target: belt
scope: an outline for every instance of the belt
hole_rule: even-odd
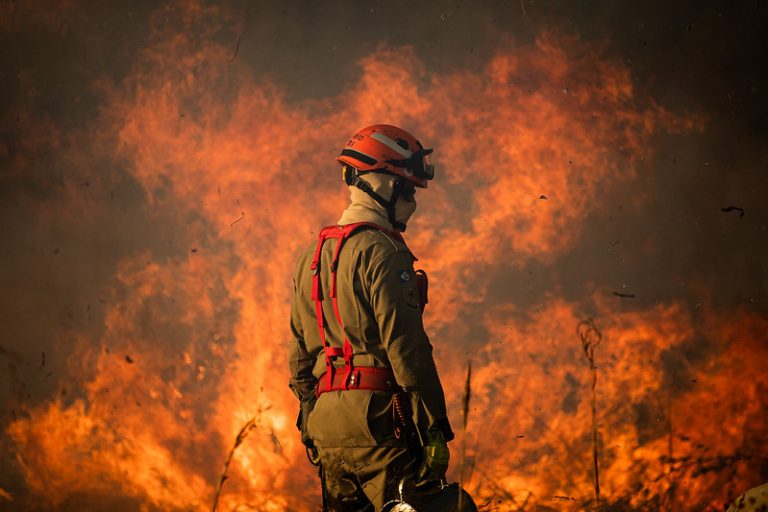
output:
[[[347,371],[343,368],[337,368],[333,373],[330,385],[329,380],[325,373],[318,381],[316,392],[316,396],[329,391],[348,390],[367,390],[397,392],[401,390],[397,384],[393,373],[390,368],[374,367],[360,367],[356,366],[352,371],[347,382],[346,381]]]

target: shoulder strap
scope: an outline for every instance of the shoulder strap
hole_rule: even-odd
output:
[[[313,276],[312,297],[316,307],[316,316],[320,339],[324,349],[326,364],[326,377],[328,381],[328,386],[332,388],[334,368],[332,361],[332,357],[344,357],[345,366],[344,389],[348,389],[349,381],[353,371],[353,350],[344,330],[344,326],[340,315],[337,298],[337,270],[340,253],[345,241],[359,230],[365,228],[372,228],[383,232],[404,243],[404,239],[399,232],[387,229],[373,223],[361,222],[340,226],[327,226],[320,231],[317,245],[311,267],[311,272]],[[322,247],[328,238],[333,238],[337,240],[331,264],[331,296],[335,318],[340,326],[344,339],[343,348],[332,347],[325,334],[325,323],[322,305],[324,299],[320,276]]]

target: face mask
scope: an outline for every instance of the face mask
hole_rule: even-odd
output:
[[[401,194],[397,201],[395,211],[397,221],[402,223],[407,224],[410,218],[416,209],[417,203],[414,196],[410,196],[410,200],[407,199]]]
[[[406,183],[401,189],[395,205],[395,220],[405,225],[415,211],[417,204],[415,197],[416,189],[410,183]],[[397,178],[390,175],[373,173],[364,176],[364,178],[371,186],[375,192],[387,200],[391,200]]]
[[[398,177],[382,173],[368,173],[356,178],[354,183],[350,184],[353,202],[360,204],[367,204],[370,209],[380,212],[381,216],[389,220],[389,225],[402,232],[406,229],[406,223],[414,212],[416,207],[415,194],[416,190],[411,184],[403,181],[397,185]],[[360,192],[366,197],[361,197]],[[392,201],[396,196],[396,202]],[[399,189],[395,190],[396,185]]]

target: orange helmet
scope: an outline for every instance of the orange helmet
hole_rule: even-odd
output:
[[[425,149],[419,141],[405,130],[392,125],[378,124],[361,129],[350,139],[337,159],[341,164],[351,166],[360,172],[383,171],[402,177],[417,187],[426,188],[428,181],[434,178],[434,166],[431,162],[432,149]]]

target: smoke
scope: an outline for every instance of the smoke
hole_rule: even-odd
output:
[[[602,491],[612,505],[719,504],[767,477],[759,433],[765,425],[764,379],[766,303],[765,114],[765,69],[755,64],[766,41],[761,4],[668,7],[660,2],[635,6],[525,3],[300,3],[85,6],[75,2],[3,4],[0,164],[1,341],[0,416],[0,499],[20,509],[61,509],[172,510],[207,508],[227,450],[245,421],[256,416],[254,430],[233,461],[220,509],[310,510],[319,493],[292,426],[295,409],[286,387],[287,303],[295,258],[322,225],[333,222],[346,203],[333,160],[351,132],[374,121],[402,124],[435,150],[440,176],[423,194],[407,240],[433,281],[425,323],[436,349],[454,423],[458,423],[464,362],[473,359],[473,408],[467,459],[477,469],[469,483],[476,495],[516,509],[523,503],[586,504],[590,498],[589,375],[575,331],[579,321],[593,316],[606,337],[596,352]]]

